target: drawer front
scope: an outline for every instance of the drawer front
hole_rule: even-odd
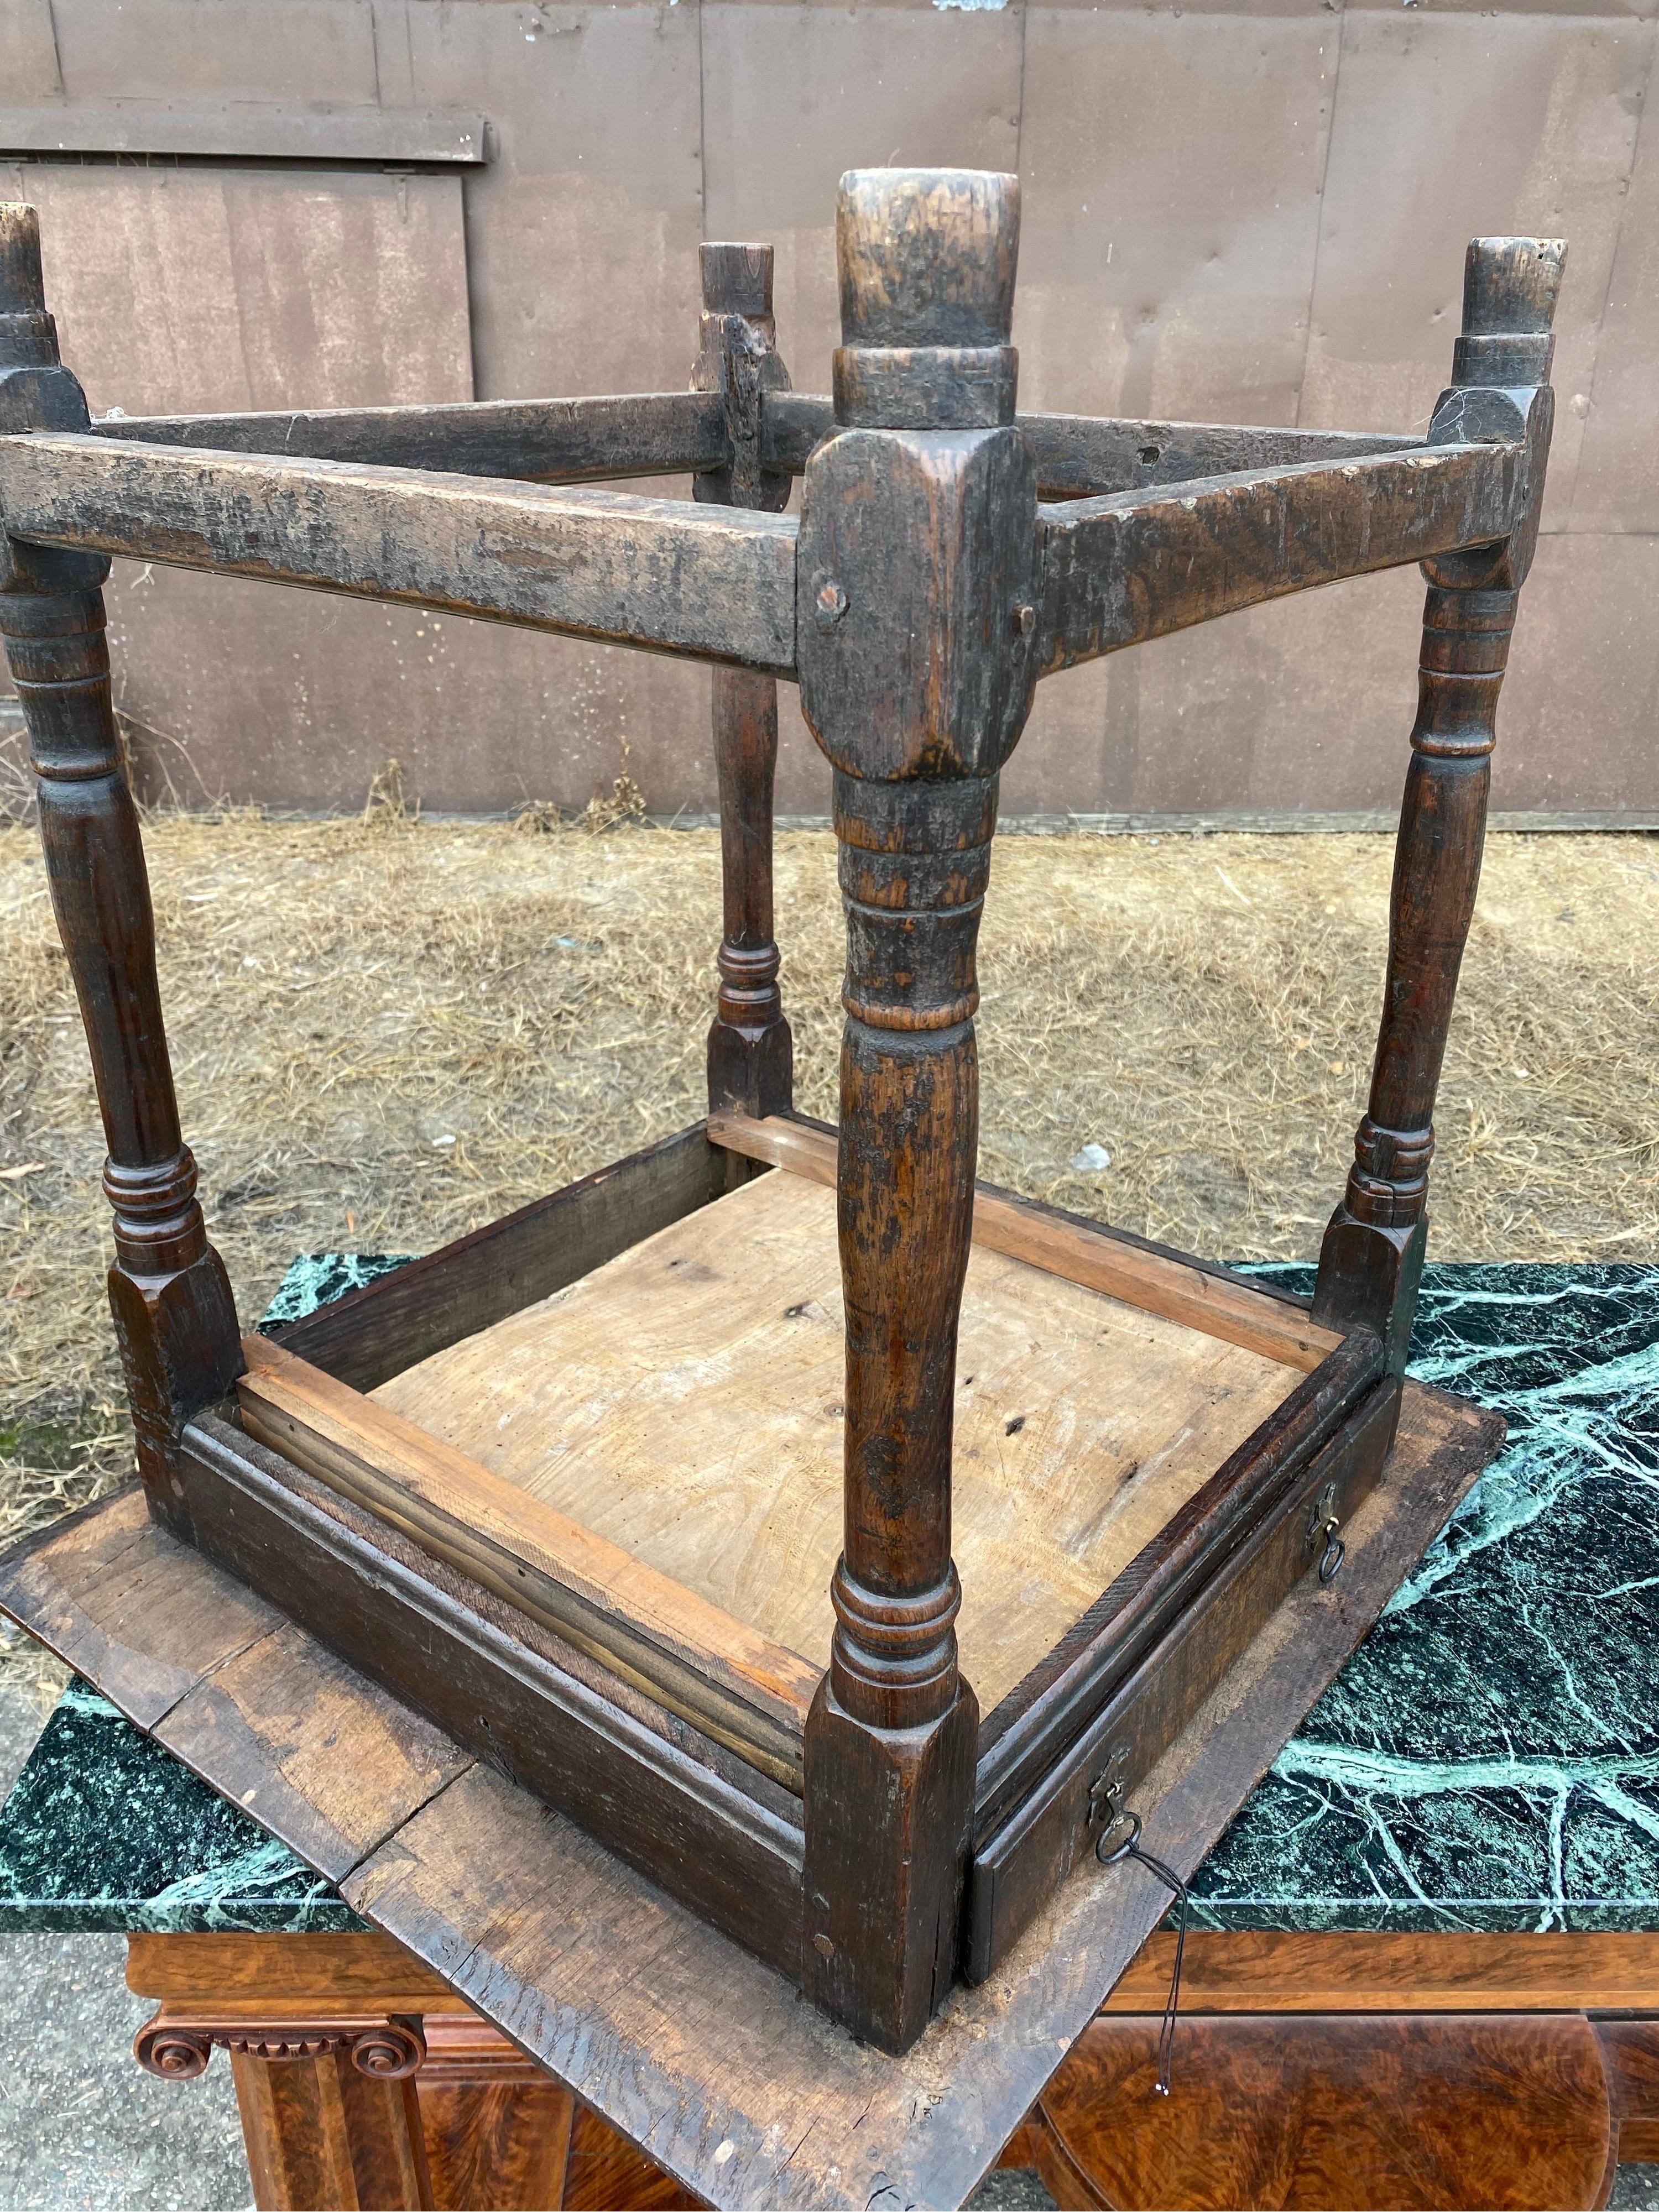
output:
[[[1042,1778],[1029,1796],[974,1853],[969,1869],[963,1971],[969,1982],[981,1981],[994,1970],[1051,1892],[1092,1849],[1115,1808],[1133,1803],[1135,1789],[1295,1585],[1320,1567],[1329,1520],[1344,1525],[1376,1482],[1394,1437],[1401,1386],[1389,1380],[1372,1390],[1192,1605],[1131,1673],[1089,1728]]]

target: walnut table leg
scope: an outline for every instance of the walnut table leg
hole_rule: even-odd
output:
[[[544,2212],[693,2207],[695,2200],[389,1938],[368,1933],[311,1936],[136,1936],[129,1938],[128,1984],[162,2002],[134,2042],[139,2063],[170,2079],[201,2074],[219,2046],[229,2051],[256,2203],[265,2212]]]

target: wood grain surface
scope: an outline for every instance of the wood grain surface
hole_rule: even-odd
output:
[[[287,1622],[270,1635],[219,1665],[155,1724],[155,1737],[196,1772],[212,1775],[216,1786],[262,1825],[278,1832],[319,1871],[336,1881],[472,1763],[470,1753],[364,1678],[302,1628]]]
[[[435,404],[278,410],[240,413],[137,416],[98,421],[95,434],[108,440],[228,453],[324,459],[391,468],[441,469],[445,473],[558,483],[653,477],[717,467],[730,451],[719,399],[698,392],[593,398],[470,401]]]
[[[712,1148],[698,1122],[420,1257],[273,1333],[274,1341],[355,1389],[367,1391],[426,1357],[557,1290],[724,1192],[727,1183],[724,1156]]]
[[[879,2187],[927,2205],[959,2203],[989,2165],[1165,1908],[1164,1893],[1131,1866],[1079,1875],[1058,1893],[990,1984],[957,1994],[910,2053],[896,2062],[851,2041],[770,1971],[501,1778],[474,1767],[453,1782],[343,1881],[349,1899],[691,2189],[713,2203],[866,2207]],[[1439,1394],[1408,1386],[1390,1476],[1354,1519],[1340,1584],[1296,1592],[1146,1784],[1139,1800],[1150,1845],[1190,1874],[1471,1480],[1488,1447],[1486,1419]],[[97,1603],[98,1576],[86,1572],[86,1542],[60,1526],[13,1550],[0,1600],[21,1625],[51,1642],[53,1623]],[[289,1716],[269,1754],[295,1792],[331,1754],[326,1701]],[[143,1541],[206,1593],[234,1587],[206,1562],[151,1526]],[[359,1826],[378,1825],[369,1801],[381,1782],[373,1769],[360,1775]],[[207,1778],[233,1797],[250,1785],[204,1765]],[[156,1703],[181,1670],[169,1659],[157,1666]],[[90,1518],[121,1511],[119,1499],[94,1508]]]
[[[1039,628],[1044,674],[1279,596],[1502,538],[1516,521],[1521,477],[1519,442],[1506,446],[1458,446],[1190,482],[1175,489],[1119,494],[1044,508],[1043,606]]]
[[[723,1929],[791,1972],[799,1957],[801,1849],[799,1816],[787,1790],[530,1617],[228,1424],[205,1417],[188,1431],[184,1463],[201,1544],[211,1559],[248,1580],[326,1639],[329,1648],[471,1752],[508,1772]]]
[[[0,440],[0,494],[10,532],[21,539],[468,614],[541,629],[788,672],[794,663],[794,519],[592,489],[567,489],[328,460],[201,453],[117,441],[90,434]]]
[[[374,1400],[821,1669],[827,1661],[833,1619],[828,1587],[842,1539],[842,1304],[833,1194],[799,1175],[764,1176],[650,1238],[580,1282],[381,1385]],[[1091,1605],[1109,1583],[1288,1393],[1296,1370],[983,1248],[970,1261],[961,1328],[953,1480],[954,1542],[964,1591],[958,1629],[964,1671],[988,1711]]]
[[[1303,1310],[1219,1268],[1206,1266],[981,1183],[975,1189],[974,1243],[1297,1368],[1310,1371],[1343,1340],[1339,1333],[1314,1325]],[[783,1115],[754,1118],[730,1109],[710,1114],[709,1141],[834,1188],[837,1179],[837,1134],[833,1129]]]
[[[1530,2016],[1486,2013],[1417,2019],[1339,2015],[1183,2020],[1176,2030],[1174,2092],[1165,2099],[1156,2093],[1159,2016],[1112,2015],[1092,2022],[1042,2099],[1036,2142],[1038,2167],[1060,2205],[1137,2212],[1142,2208],[1283,2208],[1285,2212],[1430,2212],[1430,2208],[1588,2208],[1602,2203],[1617,2151],[1601,2055],[1594,2027],[1580,2014]]]
[[[1183,1966],[1182,2007],[1194,2012],[1431,2012],[1659,2009],[1659,1933],[1543,1932],[1490,1933],[1447,1928],[1425,1932],[1193,1930],[1188,1936]],[[1152,2012],[1160,2008],[1167,1993],[1176,1937],[1162,1930],[1152,1937],[1105,2002],[1108,2011]]]
[[[910,2053],[896,2063],[856,2045],[790,1996],[784,1984],[726,1948],[717,1969],[696,1922],[664,1906],[569,1830],[477,1772],[410,1826],[348,1885],[354,1903],[433,1964],[453,1985],[559,2070],[581,2065],[583,2095],[690,2185],[719,2204],[867,2204],[886,2185],[899,2203],[957,2203],[977,2179],[1168,1902],[1160,1887],[1132,1868],[1081,1875],[1056,1895],[999,1972],[980,1990],[959,1990]],[[1353,1522],[1341,1589],[1295,1594],[1139,1796],[1150,1845],[1183,1871],[1194,1868],[1291,1725],[1290,1708],[1307,1708],[1477,1468],[1487,1447],[1485,1419],[1438,1395],[1409,1389],[1392,1474]],[[568,1913],[525,1906],[551,1855],[567,1884]],[[626,1929],[623,1948],[644,1971],[625,1976],[599,1927]],[[722,2053],[717,2081],[697,2056],[717,2042]]]
[[[386,1935],[375,1930],[299,1933],[234,1932],[129,1933],[126,1938],[126,1984],[134,1993],[160,2000],[228,2006],[269,2002],[276,1997],[295,2004],[328,2002],[392,2013],[459,2008],[460,2002],[440,1978]]]
[[[663,1702],[798,1786],[800,1733],[819,1670],[665,1572],[377,1400],[365,1398],[263,1340],[251,1339],[237,1397],[246,1431],[406,1534]],[[465,1345],[442,1358],[459,1364]]]
[[[1166,421],[1018,413],[1014,421],[1033,452],[1040,496],[1046,501],[1069,500],[1228,473],[1339,460],[1421,447],[1422,438],[1409,434],[1329,431],[1275,426],[1207,425]],[[769,466],[801,473],[814,447],[835,429],[833,400],[828,396],[781,392],[766,395],[763,416],[763,455]]]
[[[282,1623],[278,1612],[241,1584],[209,1569],[187,1548],[162,1538],[152,1522],[143,1488],[134,1486],[55,1522],[49,1553],[24,1541],[0,1553],[0,1609],[30,1624],[31,1632],[143,1729],[151,1729],[210,1670],[268,1638]]]

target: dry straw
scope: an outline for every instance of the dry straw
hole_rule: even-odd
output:
[[[720,900],[716,837],[625,826],[605,836],[418,822],[391,781],[363,820],[276,823],[250,815],[160,817],[147,830],[174,1066],[210,1220],[246,1317],[255,1317],[297,1250],[423,1250],[685,1123],[699,1114]],[[1002,839],[982,941],[983,1173],[1207,1255],[1310,1257],[1343,1178],[1379,1001],[1391,845],[1380,836]],[[1626,1260],[1659,1258],[1658,997],[1648,952],[1659,923],[1659,859],[1642,839],[1507,836],[1492,839],[1443,1085],[1432,1248],[1441,1257]],[[0,829],[0,1531],[40,1521],[125,1473],[130,1449],[101,1281],[107,1249],[97,1121],[84,1046],[32,830]],[[779,840],[778,925],[805,1109],[833,1115],[842,939],[830,837],[796,832]],[[620,786],[606,822],[635,811]]]

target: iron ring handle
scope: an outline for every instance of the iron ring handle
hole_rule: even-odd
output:
[[[1336,1534],[1337,1524],[1333,1522],[1327,1525],[1325,1547],[1318,1567],[1318,1579],[1322,1584],[1328,1585],[1340,1571],[1346,1555],[1346,1543]]]
[[[1124,1812],[1104,1831],[1097,1840],[1095,1849],[1097,1860],[1103,1866],[1109,1866],[1132,1855],[1137,1850],[1142,1829],[1141,1816],[1135,1812]],[[1126,1823],[1127,1826],[1127,1835],[1109,1850],[1107,1846],[1116,1830]]]

